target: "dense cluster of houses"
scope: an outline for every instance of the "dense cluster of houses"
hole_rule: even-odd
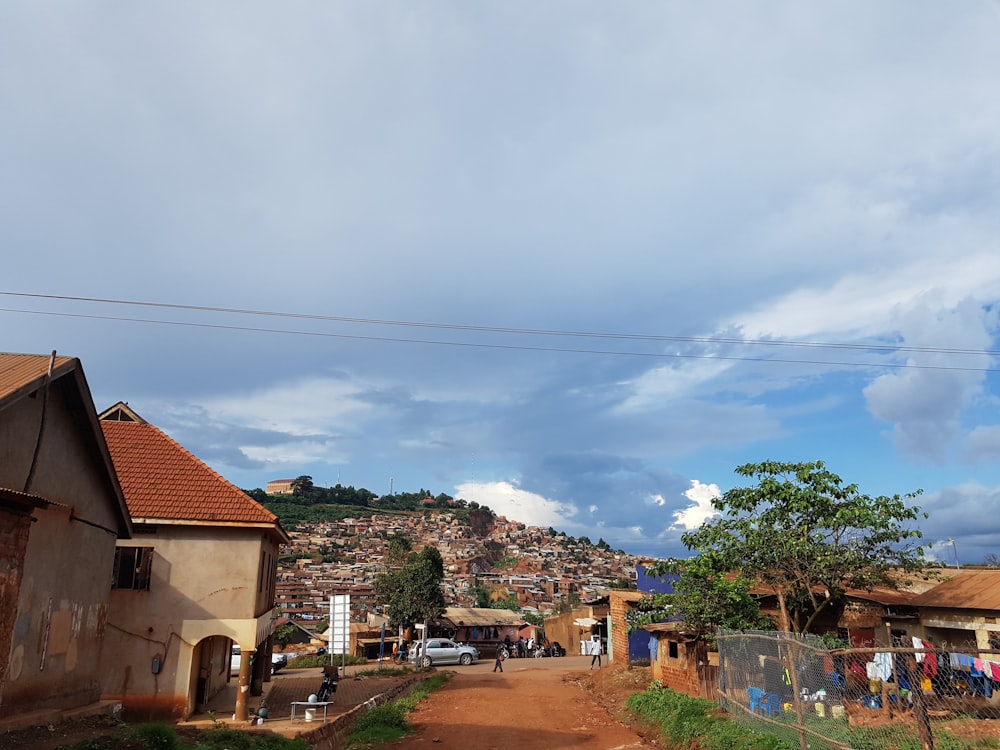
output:
[[[486,587],[494,598],[516,599],[523,612],[544,616],[565,608],[568,600],[592,601],[604,595],[615,581],[635,579],[637,558],[622,552],[602,548],[497,516],[489,527],[478,533],[453,512],[443,510],[424,513],[378,513],[368,516],[301,525],[291,530],[287,556],[298,558],[292,563],[278,565],[277,603],[282,615],[302,621],[321,619],[326,615],[326,601],[331,594],[350,594],[354,619],[360,622],[375,608],[372,586],[375,576],[383,569],[387,538],[402,534],[418,548],[431,544],[440,550],[447,574],[444,586],[445,599],[450,606],[471,607],[477,605],[476,588]],[[498,552],[511,564],[508,569],[494,571],[485,544],[488,538],[494,563]],[[332,552],[336,562],[323,562],[323,554]]]

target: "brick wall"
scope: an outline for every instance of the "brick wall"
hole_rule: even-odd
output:
[[[0,508],[0,601],[4,602],[4,606],[0,609],[0,685],[4,684],[7,672],[11,646],[12,632],[18,613],[16,603],[18,601],[31,521],[30,514],[13,512]]]
[[[628,665],[629,661],[629,649],[627,627],[625,616],[627,611],[633,606],[620,596],[615,595],[619,592],[611,591],[609,603],[611,622],[611,629],[610,638],[612,642],[610,652],[615,663]]]
[[[671,640],[660,633],[658,640],[657,657],[652,666],[652,677],[661,681],[664,687],[695,697],[699,697],[698,663],[695,644],[687,642]],[[676,656],[671,656],[671,645],[673,645]]]

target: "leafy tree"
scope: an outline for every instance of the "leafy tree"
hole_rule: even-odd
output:
[[[300,630],[297,627],[289,623],[285,623],[276,628],[274,634],[274,641],[284,648],[295,639]]]
[[[520,610],[520,605],[516,596],[512,595],[507,598],[498,599],[492,602],[489,606],[493,609],[498,609],[514,611],[516,612]]]
[[[491,601],[491,593],[489,588],[480,584],[478,584],[470,588],[470,593],[474,600],[475,604],[474,606],[478,608],[489,608]]]
[[[543,616],[539,614],[529,613],[522,613],[522,618],[527,622],[533,625],[540,627],[544,627],[544,620]]]
[[[412,550],[412,543],[409,538],[404,535],[396,533],[390,536],[386,547],[385,560],[386,567],[398,569],[410,562]]]
[[[314,490],[313,480],[311,476],[304,475],[298,477],[292,481],[291,485],[292,491],[292,495],[296,497],[308,497],[312,495]]]
[[[718,628],[734,630],[770,628],[772,624],[761,614],[758,602],[750,593],[750,582],[741,575],[727,574],[714,568],[710,557],[697,556],[687,560],[668,559],[651,566],[645,574],[654,577],[673,575],[672,594],[652,593],[639,602],[635,610],[627,613],[626,618],[631,632],[641,625],[673,619],[682,620],[692,631],[704,634],[712,641],[711,635]]]
[[[840,477],[828,471],[822,461],[807,463],[766,462],[739,466],[735,472],[756,481],[751,487],[735,487],[712,501],[720,516],[681,536],[686,547],[699,553],[698,562],[685,562],[718,587],[721,574],[736,571],[776,594],[781,614],[780,629],[806,633],[822,612],[843,602],[845,589],[871,590],[875,586],[897,586],[895,574],[922,569],[921,531],[909,525],[925,514],[908,503],[922,491],[902,495],[872,497],[860,493],[856,484],[844,485]]]
[[[431,545],[417,553],[409,552],[403,564],[395,568],[390,568],[376,576],[373,586],[377,601],[386,607],[386,613],[391,623],[403,628],[441,616],[445,608],[445,601],[441,585],[444,578],[444,565],[439,550]]]

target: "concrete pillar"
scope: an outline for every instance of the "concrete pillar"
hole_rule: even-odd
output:
[[[252,660],[250,656],[254,653],[254,649],[241,647],[242,657],[240,662],[235,707],[234,711],[235,715],[235,721],[249,721],[248,706],[247,702],[250,689]]]

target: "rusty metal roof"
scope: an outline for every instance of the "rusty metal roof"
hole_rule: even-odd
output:
[[[929,590],[911,599],[909,605],[921,607],[956,608],[979,610],[1000,610],[1000,569],[982,569],[970,570],[965,569],[947,572],[941,582]]]
[[[503,625],[520,625],[525,621],[515,611],[486,608],[469,608],[447,607],[441,619],[445,619],[458,626],[466,626],[481,627]]]
[[[79,361],[72,357],[30,354],[0,353],[0,406],[23,395],[34,391],[43,384],[51,362],[53,367],[53,379],[76,367]]]

